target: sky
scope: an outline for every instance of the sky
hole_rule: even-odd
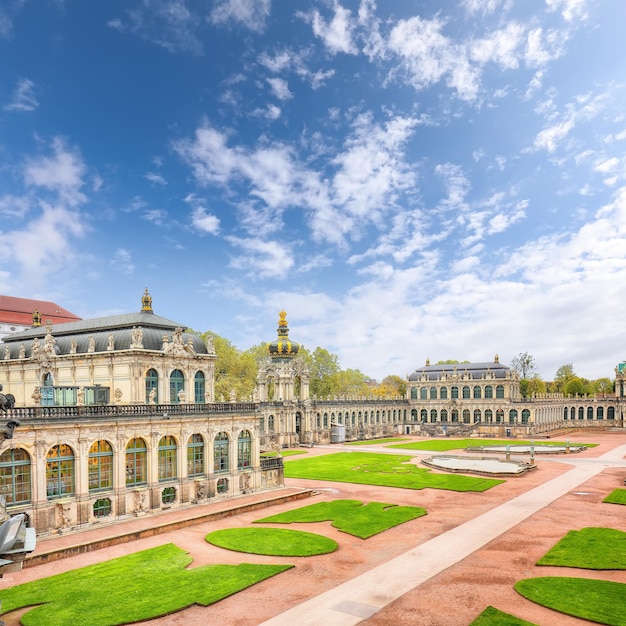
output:
[[[534,356],[537,372],[548,381],[563,363],[585,378],[613,377],[616,364],[626,359],[626,71],[625,4],[614,0],[463,0],[453,1],[347,0],[4,0],[0,5],[0,294],[53,301],[84,318],[139,311],[145,287],[152,293],[154,312],[200,332],[211,330],[243,350],[275,338],[280,309],[287,311],[291,338],[312,350],[319,345],[338,356],[341,368],[354,368],[378,380],[392,373],[404,377],[429,360],[510,361],[522,351]]]

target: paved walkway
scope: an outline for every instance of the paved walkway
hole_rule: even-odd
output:
[[[378,566],[359,576],[296,606],[263,623],[268,626],[320,626],[348,626],[356,624],[371,616],[406,593],[462,560],[568,492],[592,478],[608,467],[626,467],[626,445],[622,445],[599,457],[588,459],[550,459],[574,465],[573,469],[467,522],[420,545],[398,557]]]

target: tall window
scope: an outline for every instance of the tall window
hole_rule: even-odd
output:
[[[107,441],[101,440],[93,443],[90,448],[89,452],[88,469],[89,491],[97,491],[113,488],[113,451],[111,446]]]
[[[491,385],[487,385],[485,388],[484,393],[484,397],[487,399],[492,399],[493,397],[493,388]]]
[[[204,440],[201,434],[192,434],[188,441],[187,448],[187,475],[190,477],[202,475],[204,474]]]
[[[440,390],[440,399],[444,400],[448,399],[448,391],[447,387],[441,387]]]
[[[443,422],[447,422],[448,420],[448,413],[446,409],[442,409],[440,415],[440,421]]]
[[[203,372],[197,371],[194,377],[194,403],[205,403],[205,377]]]
[[[31,464],[29,455],[24,449],[8,449],[0,455],[0,486],[1,492],[5,495],[7,504],[17,504],[26,503],[31,501]]]
[[[159,481],[164,481],[173,479],[177,477],[177,447],[175,439],[171,436],[163,436],[159,442],[158,449],[158,477]]]
[[[420,399],[422,400],[426,400],[428,391],[426,387],[421,387],[420,390]]]
[[[410,398],[413,399],[417,399],[417,388],[415,387],[411,387],[410,392]]]
[[[516,423],[518,415],[518,414],[517,410],[513,409],[509,411],[509,423],[512,424]]]
[[[215,473],[229,471],[229,439],[228,434],[224,432],[219,432],[214,441],[214,469]]]
[[[146,403],[150,403],[153,399],[155,403],[158,403],[158,373],[153,369],[149,369],[146,375],[145,382],[146,397],[145,399]]]
[[[476,399],[480,399],[481,397],[481,387],[479,386],[474,386],[473,391],[473,398]]]
[[[451,389],[451,398],[454,399],[458,399],[459,397],[459,391],[457,386],[452,386]]]
[[[462,389],[462,395],[463,399],[469,399],[470,397],[470,387],[468,386],[464,386]]]
[[[485,413],[484,421],[489,423],[493,421],[493,414],[491,409],[487,409],[486,408]]]
[[[434,387],[430,387],[430,392],[429,390],[430,398],[431,399],[437,399],[437,388],[433,386]]]
[[[427,410],[425,409],[421,409],[420,414],[420,421],[425,422],[427,421],[428,415]]]
[[[180,400],[178,394],[180,391],[184,391],[184,375],[182,371],[177,369],[172,371],[170,375],[170,403],[173,404],[180,403]]]
[[[504,397],[504,386],[502,385],[497,385],[496,388],[496,399],[503,399]]]
[[[147,483],[147,449],[145,441],[141,438],[135,438],[130,441],[126,447],[126,486],[139,485],[143,485]]]
[[[522,412],[521,420],[522,418],[522,424],[528,424],[529,422],[530,416],[530,412],[528,409],[524,409]]]
[[[463,423],[468,424],[470,423],[470,413],[469,409],[464,409],[463,412]]]
[[[275,419],[273,415],[268,416],[268,432],[273,433],[274,433],[275,429]],[[318,422],[318,426],[319,428],[319,424]]]
[[[481,412],[479,409],[475,409],[473,419],[474,423],[477,423],[481,421]]]
[[[431,410],[430,419],[431,423],[435,423],[437,420],[437,410],[433,409]]]
[[[40,390],[41,394],[41,402],[42,406],[54,406],[54,396],[53,379],[51,374],[47,373],[44,377],[42,382],[42,386]]]
[[[241,469],[251,467],[252,454],[251,451],[252,444],[250,432],[246,430],[241,432],[238,438],[238,468]]]
[[[46,464],[47,496],[51,499],[74,494],[74,454],[72,448],[64,443],[51,448],[47,455]]]

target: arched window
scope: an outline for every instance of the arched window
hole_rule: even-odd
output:
[[[421,387],[420,390],[420,399],[424,400],[428,399],[427,398],[428,391],[426,387]]]
[[[173,436],[163,436],[160,440],[158,446],[158,481],[165,481],[177,478],[177,445]]]
[[[144,485],[147,481],[147,449],[145,441],[141,438],[133,438],[126,446],[126,486],[139,485]]]
[[[113,488],[113,450],[111,444],[103,440],[99,440],[92,444],[89,451],[88,472],[89,492],[111,489]]]
[[[469,409],[464,409],[463,412],[463,423],[468,424],[470,423],[470,413]]]
[[[509,423],[512,424],[516,423],[518,415],[518,414],[517,410],[513,409],[509,411]]]
[[[563,410],[564,414],[564,418],[563,418],[565,421],[568,420],[568,408],[566,407],[565,406]]]
[[[31,501],[31,464],[30,457],[26,451],[22,449],[17,448],[4,451],[0,456],[0,487],[1,491],[5,496],[7,504],[23,504]]]
[[[584,409],[581,405],[578,410],[578,418],[579,420],[583,420],[584,418]]]
[[[411,421],[417,421],[417,411],[416,409],[412,409],[411,412]]]
[[[430,419],[431,423],[436,423],[437,421],[437,410],[433,409],[432,409],[430,413]]]
[[[481,397],[481,387],[479,386],[474,386],[473,391],[473,398],[476,399],[480,399]]]
[[[440,415],[440,421],[443,422],[447,422],[448,420],[448,413],[446,409],[442,409]]]
[[[421,409],[420,414],[420,419],[422,422],[426,422],[428,417],[427,410],[425,409]]]
[[[587,418],[588,420],[592,420],[593,418],[593,407],[589,406],[587,409]]]
[[[217,493],[219,494],[223,494],[228,493],[229,487],[229,483],[227,478],[220,478],[217,482]]]
[[[161,496],[161,500],[164,505],[170,504],[176,501],[176,491],[175,487],[167,487],[163,489]]]
[[[237,443],[238,445],[238,469],[243,469],[251,467],[252,453],[252,439],[249,431],[245,430],[239,434]]]
[[[65,444],[59,444],[50,449],[46,458],[46,468],[47,496],[51,499],[74,494],[74,453],[71,447]]]
[[[93,516],[98,519],[110,516],[112,511],[112,504],[110,498],[103,498],[95,501],[92,508]]]
[[[178,395],[179,392],[184,391],[184,375],[182,371],[176,369],[171,372],[170,377],[170,403],[175,404],[180,403],[180,399]]]
[[[486,409],[485,412],[484,416],[484,420],[486,423],[490,423],[493,422],[493,414],[491,409]]]
[[[491,385],[487,385],[484,390],[484,395],[485,399],[492,399],[493,397],[493,388]]]
[[[194,377],[194,403],[205,403],[205,376],[203,372],[197,371]]]
[[[273,415],[268,416],[268,432],[273,433],[275,432],[275,419]],[[318,421],[318,428],[319,426],[319,419]]]
[[[607,408],[607,420],[614,420],[615,418],[615,407],[611,406]]]
[[[530,416],[530,412],[528,409],[524,409],[522,412],[522,424],[528,424],[529,422]]]
[[[189,477],[200,476],[204,474],[204,448],[205,448],[203,436],[197,433],[190,436],[187,446],[187,474]]]
[[[377,424],[380,423],[380,411],[376,411],[376,422]]]
[[[440,399],[442,400],[446,400],[448,397],[448,391],[447,387],[441,387],[440,392]]]
[[[457,423],[459,420],[459,414],[458,409],[453,409],[451,412],[451,420],[453,423]]]
[[[434,387],[430,387],[430,399],[437,399],[437,388],[433,386]]]
[[[459,397],[459,391],[457,386],[452,386],[451,389],[451,399],[458,399]]]
[[[323,415],[323,427],[326,428],[328,427],[328,413],[325,412]]]
[[[411,387],[410,392],[410,398],[414,400],[417,399],[417,388],[415,387]]]
[[[602,406],[598,406],[597,409],[596,414],[596,418],[599,420],[603,420],[604,418],[604,409]]]
[[[504,386],[502,385],[497,385],[496,388],[496,399],[503,399],[504,397]]]
[[[498,409],[496,412],[496,422],[498,423],[502,423],[504,420],[504,410],[502,409]]]
[[[158,393],[158,374],[155,369],[150,369],[147,373],[145,379],[145,384],[146,396],[145,400],[147,404],[151,402],[151,393],[153,389],[152,398],[156,404],[159,402]]]
[[[214,441],[214,472],[216,473],[229,471],[229,439],[228,434],[224,432],[219,432]]]
[[[575,418],[575,407],[571,407],[570,416],[571,420],[574,420]]]
[[[470,387],[468,386],[464,386],[462,389],[462,395],[463,399],[469,399],[470,397]]]
[[[481,422],[481,412],[479,409],[475,409],[474,412],[473,420],[475,424],[476,423]]]
[[[46,373],[43,378],[42,385],[40,390],[41,394],[41,406],[54,406],[54,384],[52,376],[50,373]]]
[[[354,426],[355,426],[356,422],[356,415],[354,411],[353,411],[351,415],[351,425]]]

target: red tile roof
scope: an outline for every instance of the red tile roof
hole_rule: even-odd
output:
[[[37,309],[41,315],[41,320],[42,326],[48,319],[55,323],[62,323],[80,320],[81,318],[53,302],[0,295],[0,323],[4,323],[20,325],[31,326],[33,312]]]

